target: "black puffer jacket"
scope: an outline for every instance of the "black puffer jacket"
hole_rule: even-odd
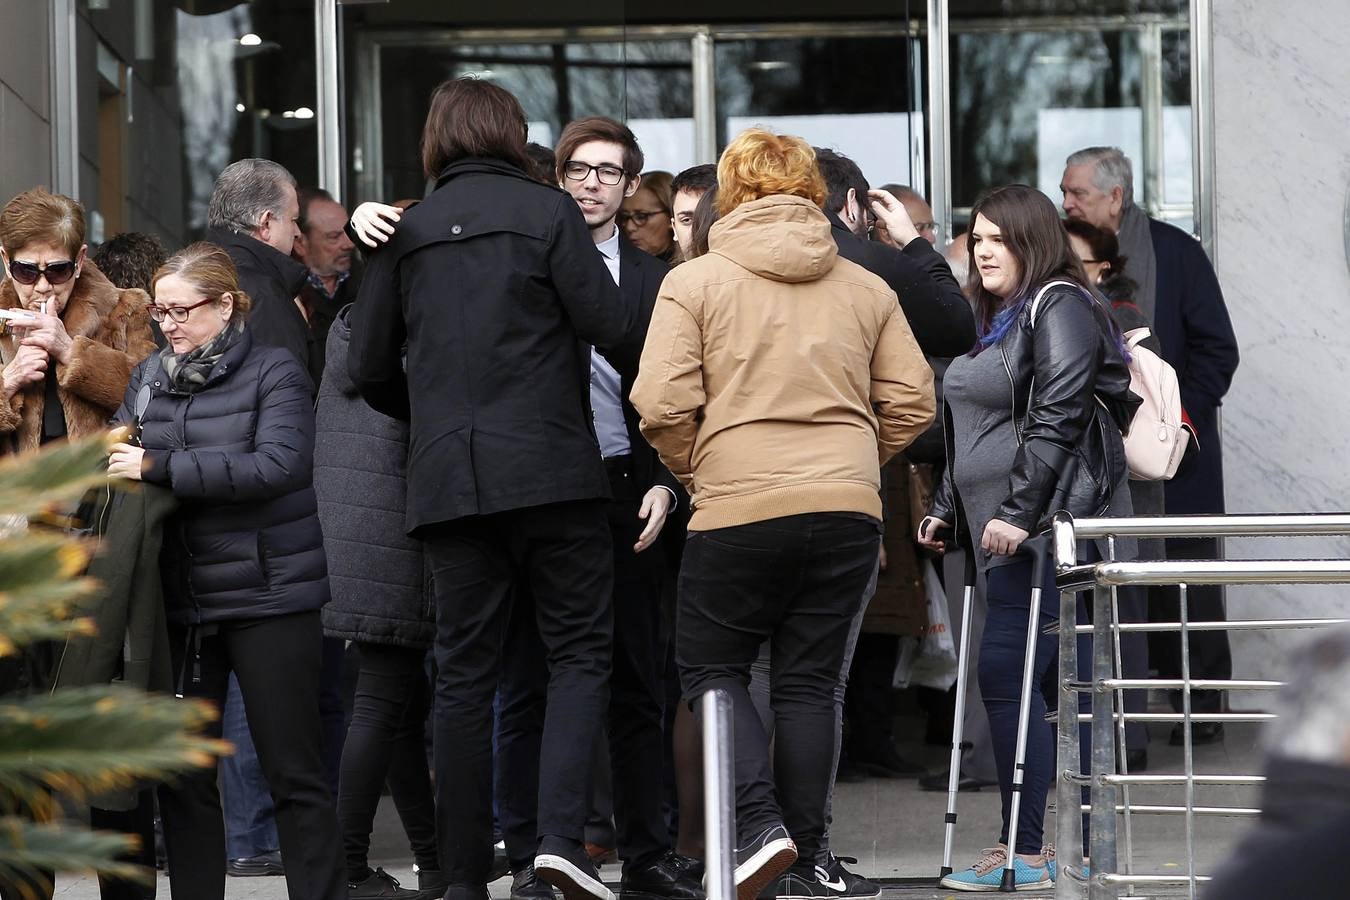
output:
[[[377,413],[362,400],[347,370],[346,361],[351,334],[347,308],[339,313],[327,337],[328,362],[318,396],[314,479],[329,566],[332,598],[322,611],[326,635],[344,639],[422,648],[429,647],[434,636],[434,603],[420,542],[405,536],[407,489],[406,468],[409,424]]]
[[[171,389],[156,353],[134,371],[116,422],[130,423],[140,386],[147,383],[153,391],[141,423],[147,465],[144,481],[169,487],[180,503],[179,511],[166,523],[161,558],[169,622],[189,624],[263,617],[319,609],[329,597],[326,566],[312,478],[315,427],[311,383],[303,368],[289,351],[255,344],[247,328],[239,342],[225,353],[200,391],[188,395]]]
[[[1058,285],[1047,291],[1036,310],[1035,325],[1031,322],[1032,303],[1028,303],[1001,341],[982,352],[1001,354],[1008,374],[1009,399],[1019,446],[1009,478],[1009,492],[995,517],[1035,534],[1056,511],[1066,510],[1077,516],[1103,515],[1116,489],[1127,479],[1122,435],[1140,402],[1129,390],[1130,376],[1106,308],[1082,290]],[[932,515],[954,524],[957,519],[957,503],[949,469],[934,500]],[[949,424],[947,446],[949,458],[953,451]]]

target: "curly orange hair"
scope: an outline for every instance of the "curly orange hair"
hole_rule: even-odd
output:
[[[717,201],[719,213],[725,216],[741,204],[772,195],[791,195],[809,200],[819,206],[824,202],[827,193],[826,186],[817,166],[815,153],[811,145],[801,138],[788,135],[777,135],[762,128],[751,128],[742,132],[725,148],[718,165],[718,188]]]

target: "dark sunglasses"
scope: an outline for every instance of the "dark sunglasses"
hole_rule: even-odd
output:
[[[74,276],[77,264],[73,261],[64,261],[50,262],[44,265],[18,261],[12,261],[9,267],[10,275],[15,281],[26,286],[35,284],[44,275],[50,285],[57,286],[66,283]]]

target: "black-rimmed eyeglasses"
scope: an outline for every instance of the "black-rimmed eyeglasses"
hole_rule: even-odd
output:
[[[185,306],[161,307],[151,304],[147,310],[150,318],[157,322],[162,322],[166,317],[179,324],[185,323],[188,319],[191,311],[209,303],[215,302],[215,298],[208,298],[191,305]]]
[[[564,164],[563,173],[568,180],[582,182],[586,180],[592,171],[596,172],[597,179],[601,184],[609,186],[619,185],[627,173],[620,167],[608,164],[592,165],[580,161],[570,160]]]

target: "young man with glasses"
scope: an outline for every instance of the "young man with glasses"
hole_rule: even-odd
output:
[[[660,599],[666,556],[658,544],[666,518],[683,492],[640,434],[637,414],[628,400],[656,295],[667,272],[666,264],[634,247],[615,224],[624,200],[637,192],[644,158],[632,132],[621,123],[601,116],[574,121],[565,128],[556,147],[558,184],[576,201],[602,260],[625,298],[639,309],[637,329],[621,344],[591,349],[590,397],[595,430],[612,492],[607,511],[614,555],[614,638],[608,728],[617,846],[623,861],[622,895],[629,900],[648,897],[669,900],[699,900],[703,894],[692,862],[673,853],[662,801],[664,658]],[[535,824],[534,802],[543,707],[544,661],[527,614],[512,616],[502,683],[498,770],[507,776],[499,781],[502,827],[515,875],[512,894],[516,900],[547,896],[546,890],[523,865]],[[517,607],[528,609],[528,596]]]

